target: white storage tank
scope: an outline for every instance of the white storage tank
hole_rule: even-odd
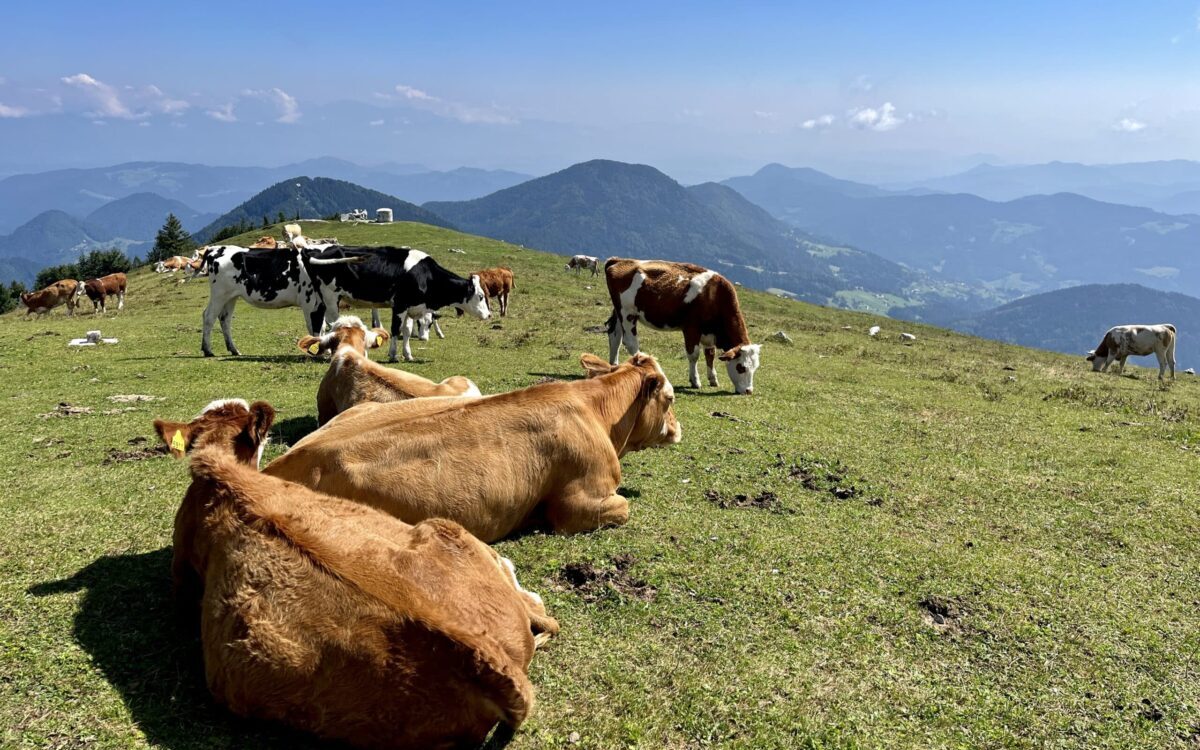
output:
[[[376,214],[376,221],[379,223],[391,223],[393,220],[393,211],[389,208],[378,208]]]

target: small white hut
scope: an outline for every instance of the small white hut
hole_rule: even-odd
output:
[[[391,223],[393,220],[393,212],[391,208],[379,208],[376,212],[376,221],[379,223]]]

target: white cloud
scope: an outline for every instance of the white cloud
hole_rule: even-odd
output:
[[[851,91],[862,93],[869,93],[875,88],[875,84],[866,74],[861,74],[852,81],[849,87]]]
[[[444,117],[451,118],[467,124],[500,124],[509,125],[519,123],[517,119],[503,112],[495,105],[484,107],[446,100],[411,86],[400,84],[394,87],[395,94],[375,94],[376,97],[387,100],[403,100],[414,106]]]
[[[294,124],[302,117],[297,100],[277,86],[268,90],[246,90],[242,92],[243,96],[262,100],[271,103],[277,108],[279,115],[275,121],[281,123]]]
[[[835,117],[831,114],[826,114],[818,117],[806,120],[801,123],[800,127],[807,130],[822,129],[827,128],[835,122]]]
[[[1112,129],[1119,132],[1130,133],[1134,133],[1145,129],[1148,125],[1144,122],[1130,117],[1126,117],[1121,119],[1112,125]]]
[[[227,123],[236,122],[237,118],[233,111],[234,104],[231,102],[216,107],[212,109],[207,110],[205,114],[218,121]]]
[[[99,118],[108,117],[126,119],[133,119],[134,115],[130,110],[121,100],[116,90],[111,86],[100,81],[85,73],[80,73],[75,75],[60,78],[61,82],[82,91],[98,108],[88,115]]]
[[[866,129],[881,132],[893,130],[914,117],[910,114],[897,118],[895,105],[886,101],[879,109],[868,107],[862,108],[848,112],[848,121],[851,126],[860,129]]]
[[[179,115],[191,107],[190,103],[183,100],[173,99],[168,96],[156,86],[152,84],[143,89],[142,93],[149,101],[150,108],[162,114]]]
[[[147,121],[143,121],[139,123],[138,122],[139,127],[150,127],[150,123]]]
[[[368,123],[372,127],[381,126],[385,123],[383,119],[376,119],[378,120],[373,120]]]
[[[777,118],[777,113],[768,111],[754,110],[753,114],[757,119],[766,120],[773,120]]]
[[[19,106],[10,106],[0,103],[0,118],[19,118],[28,116],[32,113],[27,108]]]

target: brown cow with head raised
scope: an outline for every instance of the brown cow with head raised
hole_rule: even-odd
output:
[[[589,354],[583,359],[586,369],[604,368],[593,378],[572,382],[551,382],[508,393],[478,398],[427,398],[385,404],[363,403],[337,416],[266,467],[263,472],[308,485],[317,490],[371,504],[409,523],[437,517],[455,520],[484,541],[494,541],[526,527],[545,524],[558,533],[575,533],[627,522],[630,503],[616,492],[621,480],[620,458],[627,452],[680,442],[681,430],[673,412],[674,390],[654,358],[642,354],[615,368]]]
[[[102,313],[106,312],[106,299],[110,296],[118,296],[118,310],[123,309],[127,282],[126,273],[114,273],[103,277],[89,280],[84,284],[84,290],[94,306],[94,314],[98,312]]]
[[[332,361],[319,387],[317,395],[318,425],[323,425],[338,414],[360,403],[369,402],[382,403],[417,398],[445,396],[480,396],[480,391],[472,381],[462,376],[455,376],[436,382],[420,376],[373,362],[366,355],[367,348],[376,348],[388,340],[389,334],[380,328],[368,329],[360,319],[354,316],[342,316],[333,324],[330,332],[320,337],[306,336],[298,341],[299,348],[314,356],[333,351]]]
[[[490,300],[494,297],[498,300],[499,308],[499,313],[503,318],[507,314],[509,295],[514,286],[514,276],[512,270],[505,268],[489,268],[477,272],[479,279],[490,309]]]
[[[411,526],[366,505],[321,494],[255,470],[252,465],[275,414],[267,403],[234,400],[214,403],[189,424],[156,422],[155,427],[174,452],[190,451],[193,480],[175,517],[173,573],[178,597],[199,610],[206,681],[215,698],[240,716],[280,721],[319,736],[366,748],[444,748],[479,745],[497,723],[516,729],[529,715],[535,699],[527,671],[535,649],[559,630],[538,596],[519,587],[512,564],[453,522],[437,519]]]
[[[31,314],[41,315],[62,304],[66,304],[68,316],[72,316],[84,289],[84,284],[76,280],[67,279],[57,281],[41,290],[25,293],[20,296],[21,303],[27,307],[26,318]]]

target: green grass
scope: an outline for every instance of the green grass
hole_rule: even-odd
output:
[[[753,398],[679,387],[682,445],[626,456],[623,486],[633,505],[628,526],[575,537],[529,536],[497,545],[562,624],[562,633],[532,663],[540,702],[512,748],[572,747],[700,748],[954,747],[1195,748],[1200,739],[1200,385],[1185,376],[1165,390],[1145,368],[1128,377],[1092,374],[1082,360],[742,291],[742,301],[755,342],[786,330],[795,345],[766,344]],[[0,461],[0,745],[13,748],[292,747],[304,739],[231,717],[208,698],[196,648],[172,618],[168,566],[172,517],[188,483],[186,465],[161,457],[105,464],[110,451],[151,436],[153,417],[184,419],[218,396],[268,400],[280,410],[269,458],[312,428],[316,387],[326,367],[294,349],[303,327],[299,311],[238,308],[233,331],[245,357],[201,359],[198,329],[207,286],[142,272],[132,276],[126,311],[103,318],[0,319],[0,376],[4,383]],[[411,370],[436,379],[461,372],[491,393],[577,372],[580,352],[606,353],[605,334],[585,332],[609,314],[603,280],[562,273],[562,258],[418,225],[323,226],[307,233],[355,242],[402,242],[423,248],[457,272],[503,263],[517,274],[510,315],[498,323],[445,318],[446,340],[417,345]],[[648,332],[642,340],[678,386],[687,384],[680,334]],[[576,562],[613,572],[612,578],[575,587],[562,568]],[[64,342],[94,327],[120,344],[73,351]],[[89,415],[41,418],[61,401],[93,409]],[[162,400],[128,405],[109,402],[117,394],[147,394]],[[897,341],[900,327],[919,336],[912,346]]]

